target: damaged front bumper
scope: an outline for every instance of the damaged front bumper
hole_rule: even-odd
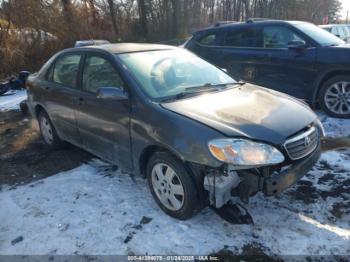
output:
[[[306,158],[291,165],[285,170],[279,173],[273,173],[270,177],[265,178],[263,186],[263,193],[267,196],[272,196],[278,194],[282,192],[293,185],[297,182],[311,170],[318,160],[321,154],[319,146],[311,155]]]
[[[228,165],[226,171],[219,174],[214,172],[207,174],[204,178],[204,189],[209,192],[209,203],[216,208],[220,208],[228,202],[233,201],[238,198],[244,203],[248,203],[249,197],[259,192],[263,192],[265,196],[271,196],[276,195],[284,191],[296,183],[311,170],[321,155],[321,149],[319,145],[310,155],[289,165],[281,171],[269,171],[269,168],[249,170],[232,170]]]

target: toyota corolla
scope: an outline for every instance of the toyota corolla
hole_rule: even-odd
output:
[[[188,219],[204,207],[209,205],[219,208],[230,202],[246,202],[259,191],[268,196],[273,196],[292,186],[312,168],[320,156],[320,140],[324,133],[321,123],[307,105],[287,95],[247,83],[237,82],[225,72],[188,51],[179,48],[161,45],[135,44],[110,44],[68,49],[60,52],[52,57],[39,72],[30,77],[28,83],[28,105],[31,112],[38,120],[44,141],[53,148],[57,148],[68,142],[86,150],[110,163],[118,165],[121,170],[147,178],[151,193],[161,209],[171,216],[180,219]]]

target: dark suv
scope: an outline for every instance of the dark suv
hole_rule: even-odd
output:
[[[185,47],[205,59],[226,70],[237,79],[241,79],[276,90],[281,91],[301,99],[305,100],[314,106],[318,105],[327,113],[332,116],[344,118],[350,118],[350,45],[326,31],[310,23],[293,21],[263,20],[250,19],[246,22],[238,23],[221,24],[196,32],[190,40],[185,43]]]

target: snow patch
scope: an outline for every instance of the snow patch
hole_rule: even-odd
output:
[[[20,109],[19,106],[20,102],[27,99],[27,94],[26,90],[22,90],[20,91],[12,91],[8,92],[1,96],[0,97],[0,111],[18,110]]]
[[[315,254],[319,255],[338,254],[350,254],[350,233],[349,216],[333,221],[328,219],[330,209],[335,200],[334,198],[318,199],[315,203],[307,205],[293,199],[288,192],[277,198],[265,198],[258,194],[247,207],[255,222],[255,225],[231,225],[221,219],[208,207],[188,221],[178,221],[164,214],[154,202],[144,179],[132,177],[113,170],[105,163],[99,160],[94,160],[75,169],[14,189],[7,188],[0,192],[0,207],[4,212],[0,212],[0,254],[127,254],[131,252],[138,254],[207,254],[218,251],[225,247],[236,253],[240,251],[245,244],[256,242],[267,248],[271,253],[285,255]],[[152,220],[146,224],[141,223],[145,215]],[[22,241],[12,245],[11,241],[22,236]],[[317,180],[318,171],[314,171],[310,179]]]

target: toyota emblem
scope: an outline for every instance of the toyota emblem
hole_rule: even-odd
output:
[[[306,137],[304,141],[304,143],[305,147],[309,146],[311,142],[311,141],[309,137]]]

